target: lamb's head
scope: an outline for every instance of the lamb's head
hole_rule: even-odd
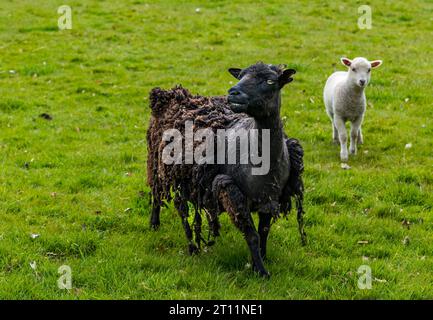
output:
[[[257,119],[279,114],[280,100],[280,91],[285,85],[293,80],[291,76],[297,72],[292,69],[287,69],[282,65],[268,65],[260,62],[244,69],[234,68],[230,68],[229,71],[239,82],[228,91],[229,95],[228,100],[233,111],[238,112],[244,112]]]
[[[349,68],[348,75],[348,80],[354,85],[363,88],[367,86],[370,80],[371,74],[371,69],[379,67],[383,62],[380,60],[369,61],[362,57],[358,57],[352,60],[343,57],[341,60],[342,64]]]

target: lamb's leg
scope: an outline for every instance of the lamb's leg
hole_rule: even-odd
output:
[[[260,238],[260,250],[262,259],[266,259],[266,252],[267,240],[270,229],[270,225],[272,217],[272,215],[268,213],[263,213],[259,212],[259,225],[258,230]]]
[[[363,140],[362,129],[360,125],[358,132],[358,144],[363,144],[364,141]]]
[[[334,123],[335,122],[332,122],[333,134],[333,143],[338,145],[339,143],[338,131]]]
[[[247,205],[247,201],[242,193],[239,189],[233,182],[229,176],[225,175],[217,175],[213,182],[213,189],[219,201],[230,216],[232,221],[235,225],[243,234],[249,247],[252,257],[253,269],[263,276],[269,276],[269,274],[264,267],[263,261],[259,251],[260,247],[260,238],[255,228],[254,223]]]
[[[357,148],[358,136],[360,128],[361,122],[362,122],[362,118],[361,117],[352,122],[351,125],[351,135],[350,146],[349,150],[351,154],[356,154],[357,152]]]
[[[333,133],[332,138],[334,144],[338,144],[339,143],[338,136],[338,131],[336,127],[335,128],[334,117],[334,113],[331,113],[333,112],[327,110],[327,113],[330,119],[331,120]]]
[[[159,228],[160,224],[160,205],[154,201],[153,200],[152,206],[152,210],[150,222],[150,225],[152,229],[156,230]]]
[[[334,121],[334,123],[338,131],[340,144],[341,149],[340,154],[341,161],[345,162],[348,160],[347,139],[347,135],[345,123],[341,117],[335,116]]]
[[[188,246],[189,254],[191,255],[198,252],[199,250],[195,244],[193,242],[193,234],[190,225],[188,221],[189,212],[188,205],[187,201],[184,200],[178,197],[175,197],[174,202],[176,208],[181,218],[182,222],[188,242]]]

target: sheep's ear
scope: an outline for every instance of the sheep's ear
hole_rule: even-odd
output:
[[[232,75],[237,79],[239,79],[239,76],[242,70],[243,69],[237,68],[232,68],[228,69],[228,70],[231,75]]]
[[[342,64],[348,67],[350,67],[352,63],[353,62],[349,59],[344,57],[342,58],[341,59]]]
[[[382,66],[382,60],[376,60],[369,62],[371,63],[371,67],[374,68],[376,68],[380,66],[381,64]]]
[[[296,70],[292,69],[287,69],[282,72],[283,73],[279,76],[278,81],[281,89],[284,85],[285,85],[293,81],[292,75],[296,74]]]

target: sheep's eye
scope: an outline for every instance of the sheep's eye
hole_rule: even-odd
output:
[[[274,81],[269,79],[268,81],[267,79],[267,84],[271,85],[275,83]]]
[[[356,72],[356,68],[352,68],[352,71],[355,72]]]
[[[367,72],[369,73],[371,70],[371,68],[369,68]]]

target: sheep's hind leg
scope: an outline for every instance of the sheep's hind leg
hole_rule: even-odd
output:
[[[297,195],[296,197],[297,213],[298,229],[301,237],[301,241],[302,245],[306,245],[307,243],[307,235],[304,229],[304,221],[303,214],[304,216],[303,203],[303,196],[301,195]]]
[[[361,126],[360,125],[358,132],[358,139],[357,141],[359,145],[360,143],[360,145],[364,143],[363,138]]]
[[[200,250],[201,246],[202,237],[201,233],[202,229],[202,221],[201,214],[200,210],[196,208],[195,213],[194,222],[193,227],[194,225],[195,240],[198,250]]]
[[[337,145],[339,144],[338,130],[337,130],[334,119],[334,113],[327,111],[327,113],[331,121],[332,125],[332,133],[333,131],[332,137],[333,143]]]
[[[270,231],[270,225],[272,217],[272,215],[268,213],[263,213],[259,212],[259,223],[258,230],[260,238],[260,250],[262,259],[266,259],[266,251],[267,241],[268,235]]]
[[[249,210],[247,206],[247,202],[244,196],[237,186],[232,181],[230,177],[225,175],[218,175],[214,180],[213,185],[213,189],[224,208],[229,214],[234,224],[243,234],[249,247],[251,253],[253,266],[254,271],[258,272],[262,276],[269,277],[269,272],[265,269],[260,252],[260,237],[256,230]]]
[[[337,145],[339,144],[339,138],[338,131],[333,121],[332,125],[333,131],[333,143]]]
[[[188,242],[188,251],[190,255],[195,254],[193,253],[198,253],[199,249],[198,248],[193,242],[193,235],[189,222],[188,223],[189,210],[187,201],[182,199],[178,197],[175,197],[174,202],[176,209],[180,215],[185,232]]]
[[[215,238],[219,236],[220,235],[219,233],[220,225],[218,217],[218,213],[217,211],[212,209],[213,210],[206,211],[206,217],[208,222],[209,230],[209,235],[207,243],[207,246],[212,246],[215,242]]]

